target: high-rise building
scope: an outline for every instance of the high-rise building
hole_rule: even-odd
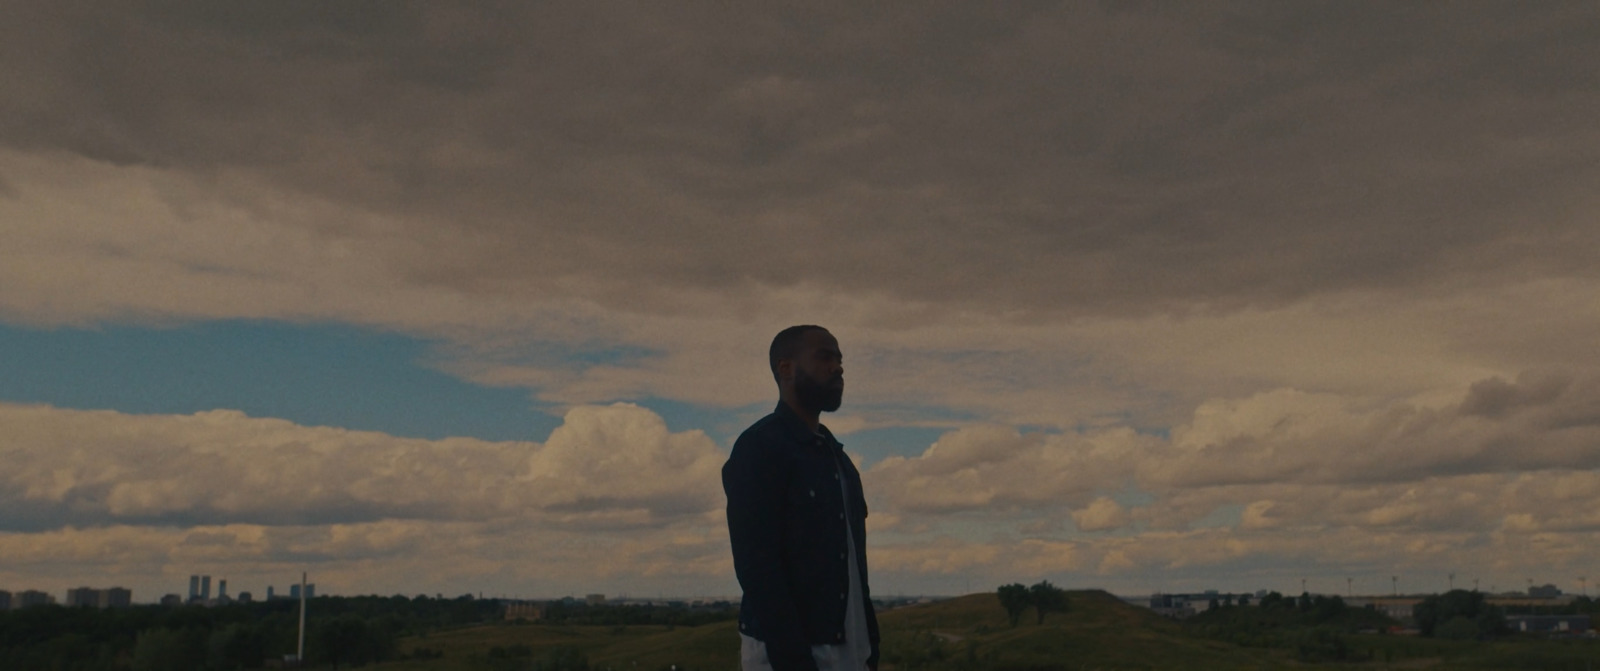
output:
[[[13,595],[13,607],[18,609],[33,606],[55,604],[55,598],[51,595],[47,593],[35,590],[27,590]]]
[[[66,604],[69,607],[77,607],[81,606],[94,607],[98,608],[100,599],[100,590],[87,587],[81,587],[68,590]]]
[[[101,591],[101,599],[100,604],[102,608],[118,608],[131,606],[131,590],[120,587],[113,587]]]
[[[310,583],[305,586],[305,598],[309,600],[315,597],[315,583]],[[290,594],[289,598],[294,599],[299,599],[300,595],[301,589],[299,584],[291,584],[290,589]]]
[[[194,602],[200,599],[200,575],[191,575],[189,579],[188,601]]]
[[[227,579],[220,579],[218,586],[218,599],[223,600],[227,598]]]
[[[201,592],[200,596],[202,601],[209,601],[211,597],[211,577],[208,575],[201,575]]]
[[[87,587],[80,587],[68,590],[66,605],[70,607],[84,606],[102,609],[106,608],[125,607],[131,606],[131,590],[119,587],[104,589],[99,589]]]
[[[274,587],[269,585],[266,592],[266,600],[271,601],[277,598],[275,594]]]
[[[9,611],[12,607],[12,594],[8,591],[0,590],[0,611]]]

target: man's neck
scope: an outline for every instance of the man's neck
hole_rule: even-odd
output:
[[[808,426],[812,433],[817,433],[819,430],[819,413],[806,408],[791,396],[786,396],[779,399],[786,405]]]

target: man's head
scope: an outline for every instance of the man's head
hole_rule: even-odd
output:
[[[812,325],[800,325],[787,328],[777,334],[769,350],[769,363],[783,399],[792,400],[811,413],[830,412],[837,410],[841,406],[843,385],[842,355],[836,339],[823,327]]]

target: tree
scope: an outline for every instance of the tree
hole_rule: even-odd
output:
[[[1011,626],[1015,627],[1024,611],[1032,604],[1032,600],[1029,588],[1019,583],[1000,586],[997,591],[1002,607],[1006,610]]]
[[[333,619],[322,621],[309,635],[313,652],[308,655],[313,659],[331,663],[336,670],[342,662],[357,665],[384,660],[391,656],[394,648],[393,636],[374,623],[369,623],[356,615],[346,614]]]
[[[1464,618],[1474,623],[1479,637],[1492,636],[1504,628],[1504,617],[1500,610],[1488,604],[1483,593],[1457,589],[1442,594],[1426,597],[1413,608],[1413,616],[1422,635],[1431,637],[1439,633],[1440,627],[1458,618]],[[1447,633],[1456,636],[1461,635],[1461,624],[1456,624]]]
[[[198,628],[180,629],[170,629],[155,627],[139,632],[132,653],[131,667],[137,671],[177,671],[205,667],[206,631]]]
[[[233,623],[214,630],[210,633],[207,645],[207,656],[210,668],[225,669],[254,668],[259,667],[266,656],[266,646],[265,637],[260,627],[248,624]]]
[[[1068,599],[1065,591],[1052,585],[1047,581],[1042,581],[1028,588],[1030,599],[1037,613],[1038,625],[1042,623],[1047,612],[1066,612],[1068,608]]]

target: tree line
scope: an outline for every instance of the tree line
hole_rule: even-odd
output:
[[[211,607],[193,606],[172,607],[145,605],[101,610],[89,607],[37,606],[0,613],[0,669],[49,669],[57,671],[202,671],[261,667],[268,660],[295,654],[298,642],[298,601],[278,600]],[[481,600],[465,595],[455,598],[393,596],[317,597],[309,602],[306,632],[306,661],[313,664],[357,665],[397,658],[396,638],[437,630],[501,620],[501,604],[496,600]]]

